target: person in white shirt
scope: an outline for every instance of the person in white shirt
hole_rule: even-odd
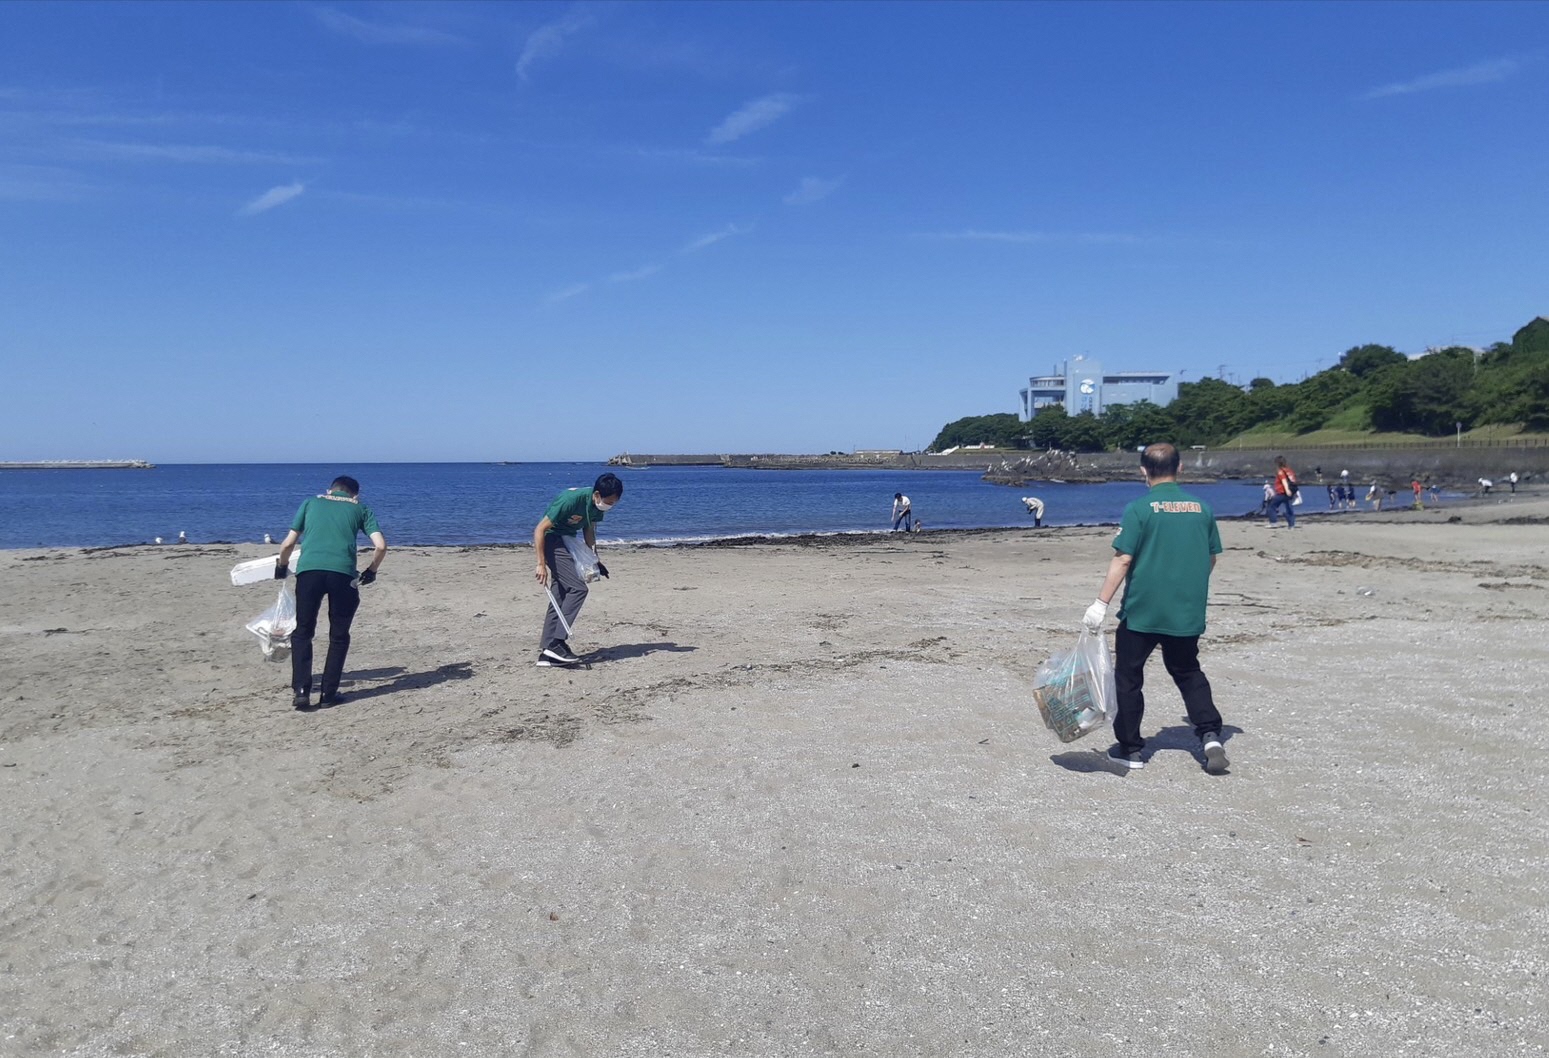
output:
[[[892,511],[893,522],[892,531],[898,531],[901,522],[905,532],[910,531],[912,527],[912,515],[910,499],[901,493],[895,493]]]
[[[1034,516],[1035,520],[1035,527],[1041,527],[1042,521],[1045,511],[1045,504],[1039,497],[1028,496],[1021,499],[1026,507],[1028,512]]]

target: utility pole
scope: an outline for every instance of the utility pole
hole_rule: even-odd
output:
[[[1225,371],[1226,365],[1222,364],[1218,366],[1218,378],[1222,380],[1226,379],[1225,378]]]

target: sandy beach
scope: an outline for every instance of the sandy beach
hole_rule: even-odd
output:
[[[1105,764],[1106,734],[1063,745],[1041,726],[1029,689],[1040,660],[1071,645],[1111,553],[1106,527],[938,533],[691,548],[605,548],[613,578],[595,588],[571,644],[589,663],[575,672],[533,667],[542,603],[526,547],[395,549],[363,599],[340,707],[299,715],[289,707],[288,667],[266,663],[244,623],[272,602],[273,586],[231,587],[230,566],[275,550],[256,545],[0,552],[0,1055],[889,1055],[1540,1055],[1549,1053],[1549,765],[1549,499],[1522,498],[1441,510],[1305,520],[1296,531],[1227,521],[1202,657],[1228,725],[1231,774],[1207,777],[1159,657],[1148,668],[1149,767],[1118,775]]]

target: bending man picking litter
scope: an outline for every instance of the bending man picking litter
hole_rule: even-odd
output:
[[[1165,667],[1177,686],[1202,747],[1206,772],[1223,775],[1229,767],[1222,742],[1222,719],[1214,704],[1210,684],[1198,662],[1198,639],[1205,629],[1209,578],[1222,547],[1212,508],[1178,486],[1176,476],[1180,461],[1177,449],[1169,443],[1148,445],[1140,458],[1148,493],[1126,506],[1113,545],[1115,553],[1097,597],[1082,619],[1088,630],[1100,632],[1110,602],[1122,582],[1125,589],[1116,636],[1115,676],[1118,713],[1113,725],[1117,744],[1108,755],[1130,769],[1143,768],[1145,740],[1139,734],[1145,706],[1142,690],[1146,660],[1160,645]]]
[[[592,490],[573,488],[560,493],[551,503],[534,531],[533,541],[536,558],[535,578],[545,588],[549,605],[545,618],[537,661],[539,667],[571,667],[580,662],[568,644],[568,638],[588,594],[587,571],[579,568],[566,539],[574,543],[578,533],[589,551],[596,551],[595,527],[618,501],[623,491],[622,481],[613,473],[604,473],[596,479]],[[599,576],[608,577],[607,568],[597,561],[594,569]]]
[[[316,709],[310,698],[312,682],[313,640],[322,603],[326,598],[329,608],[329,646],[322,675],[318,705],[331,706],[342,703],[339,687],[351,641],[351,626],[360,602],[359,586],[373,584],[388,547],[373,512],[358,500],[360,487],[355,478],[341,475],[332,482],[327,492],[302,503],[281,546],[274,577],[282,580],[289,574],[288,563],[298,540],[303,544],[296,574],[297,625],[291,636],[293,706],[306,713]],[[367,569],[357,570],[356,537],[364,532],[375,547]]]

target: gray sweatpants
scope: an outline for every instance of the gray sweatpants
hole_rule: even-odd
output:
[[[546,564],[550,572],[549,588],[559,602],[566,621],[573,627],[588,593],[588,586],[577,570],[570,552],[557,535],[548,535],[545,539],[544,551]],[[545,614],[540,650],[556,639],[565,640],[567,636],[545,594],[543,598]]]

